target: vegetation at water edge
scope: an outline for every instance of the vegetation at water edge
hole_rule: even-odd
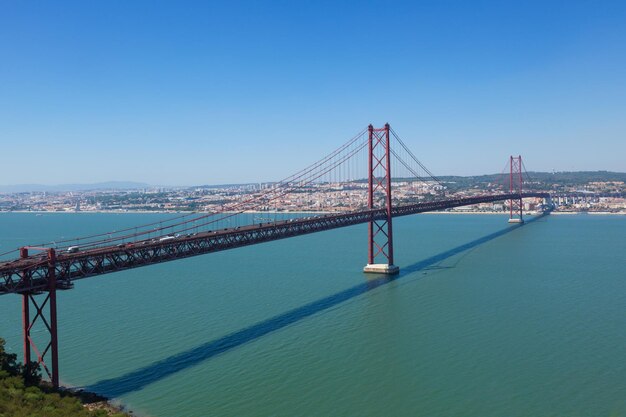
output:
[[[64,390],[58,390],[42,382],[38,366],[35,361],[28,367],[18,362],[16,354],[6,353],[4,339],[0,338],[0,417],[127,417],[126,413],[120,413],[107,409],[90,410],[86,408],[81,400],[85,395]]]

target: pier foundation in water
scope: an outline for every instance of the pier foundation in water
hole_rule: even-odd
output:
[[[393,275],[399,273],[399,267],[395,265],[385,264],[367,264],[363,270],[366,273],[371,273],[382,274]]]

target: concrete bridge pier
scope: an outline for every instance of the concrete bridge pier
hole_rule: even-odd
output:
[[[399,267],[395,265],[389,264],[368,264],[364,267],[363,271],[366,273],[384,274],[389,275],[394,275],[399,273]]]

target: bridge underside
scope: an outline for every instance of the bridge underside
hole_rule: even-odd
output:
[[[364,223],[387,218],[386,208],[341,214],[323,215],[306,219],[296,219],[223,230],[218,232],[205,232],[189,237],[183,237],[165,242],[157,242],[143,241],[127,244],[123,247],[103,247],[76,253],[59,253],[52,265],[46,257],[34,256],[5,263],[0,266],[0,294],[15,293],[29,293],[46,291],[50,288],[49,276],[54,272],[56,289],[71,289],[73,281],[98,275],[230,249]],[[391,216],[396,217],[475,204],[508,200],[513,198],[520,199],[520,194],[500,194],[484,196],[463,198],[393,207]],[[522,193],[521,198],[549,198],[547,193]]]

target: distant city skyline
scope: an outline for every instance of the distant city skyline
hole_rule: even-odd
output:
[[[618,1],[440,2],[293,2],[157,3],[145,1],[88,3],[67,1],[52,3],[5,2],[0,5],[0,142],[3,164],[0,185],[91,183],[111,181],[134,181],[163,186],[244,183],[279,180],[320,158],[371,123],[379,127],[388,121],[422,162],[436,175],[476,175],[500,172],[509,155],[523,154],[528,171],[626,171],[626,57],[623,51],[626,40],[626,3]]]
[[[201,187],[218,188],[245,186],[268,185],[276,181],[255,181],[235,183],[171,184],[158,184],[119,180],[121,181],[109,181],[94,183],[79,182],[75,183],[55,184],[0,184],[0,194],[5,194],[29,192],[49,192],[53,193],[66,192],[102,191],[107,190],[129,190],[181,189]],[[626,182],[626,172],[606,171],[563,171],[541,172],[534,171],[528,172],[529,178],[533,178],[537,175],[555,175],[559,178],[561,174],[593,174],[587,180],[591,182]],[[498,173],[488,173],[464,176],[440,175],[438,179],[449,181],[455,178],[479,178],[495,176],[507,177],[507,171]],[[355,178],[350,180],[340,179],[335,182],[367,181],[363,178]],[[393,177],[392,182],[403,182],[404,176]],[[426,182],[432,182],[432,179],[427,179]],[[559,179],[554,182],[560,183]],[[319,182],[326,182],[325,179]]]

